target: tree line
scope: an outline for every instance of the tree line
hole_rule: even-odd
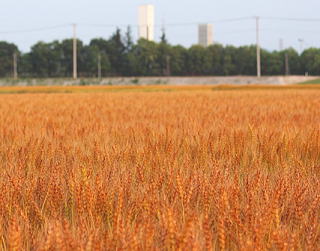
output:
[[[108,39],[98,38],[92,39],[88,45],[77,39],[78,57],[78,73],[80,77],[137,76],[205,76],[214,75],[218,76],[233,75],[256,75],[256,46],[246,46],[236,47],[228,45],[215,44],[208,47],[196,45],[186,48],[180,45],[170,45],[164,33],[159,43],[142,39],[133,43],[130,28],[123,35],[118,28],[115,33]],[[72,38],[61,41],[54,41],[49,43],[39,42],[32,46],[30,52],[22,53],[15,44],[0,41],[0,77],[11,77],[13,73],[13,55],[16,54],[18,59],[18,71],[20,77],[36,77],[40,78],[53,77],[71,77],[73,60],[72,53]],[[320,75],[320,49],[314,48],[307,49],[301,54],[291,48],[281,51],[275,51],[261,50],[262,75],[301,75],[307,73],[311,75]]]

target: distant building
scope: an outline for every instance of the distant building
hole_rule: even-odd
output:
[[[153,41],[154,39],[154,6],[152,5],[141,5],[143,6],[139,6],[138,13],[138,22],[139,24],[138,33],[139,38],[143,38],[149,40],[149,41]]]
[[[198,41],[199,45],[206,47],[213,44],[213,25],[211,24],[200,24],[198,27]]]

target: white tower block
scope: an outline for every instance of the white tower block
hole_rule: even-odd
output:
[[[138,29],[139,35],[138,33],[139,38],[143,38],[149,40],[149,41],[153,41],[154,39],[154,6],[152,5],[141,5],[143,6],[139,6],[138,13],[138,21],[139,25]]]
[[[213,25],[211,24],[200,24],[198,27],[198,41],[199,45],[206,47],[213,44]]]

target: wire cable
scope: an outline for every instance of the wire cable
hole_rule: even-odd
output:
[[[68,27],[72,25],[73,24],[61,24],[63,25],[50,26],[38,28],[23,30],[4,31],[0,31],[0,34],[9,34],[26,33],[37,32],[41,31],[52,30],[62,28]]]
[[[218,19],[207,22],[191,22],[171,23],[165,24],[165,27],[182,26],[186,26],[197,25],[203,23],[212,23],[210,24],[225,23],[237,22],[251,20],[257,18],[252,16],[250,17],[246,17],[232,18],[222,19]],[[48,30],[52,30],[72,26],[72,24],[62,24],[60,25],[50,26],[31,29],[21,30],[4,31],[0,31],[0,34],[11,34],[26,33],[39,32]],[[280,21],[303,22],[320,22],[320,18],[297,18],[275,17],[271,17],[263,16],[259,18],[262,20]],[[101,28],[105,28],[128,27],[133,27],[135,28],[140,26],[135,24],[134,25],[130,24],[98,24],[82,23],[78,23],[79,26],[85,26]],[[159,25],[156,24],[155,27],[163,27],[163,24]]]
[[[261,19],[268,20],[282,21],[286,21],[303,22],[320,22],[320,19],[318,18],[292,18],[276,17],[261,17]]]

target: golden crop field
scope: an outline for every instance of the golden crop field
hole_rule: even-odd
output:
[[[106,92],[92,91],[89,86],[88,92],[4,94],[0,94],[0,250],[73,250],[285,250],[320,250],[320,88],[221,88],[174,88],[170,91],[163,87],[141,91],[137,88]]]

